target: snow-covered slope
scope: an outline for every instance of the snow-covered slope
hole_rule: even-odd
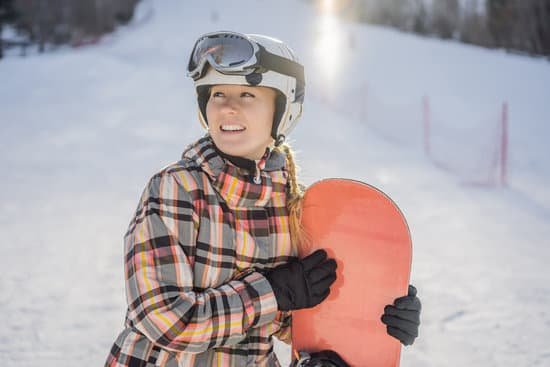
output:
[[[200,33],[220,29],[269,34],[287,41],[304,61],[308,81],[305,115],[292,136],[302,168],[302,177],[306,184],[323,177],[338,176],[364,180],[385,190],[400,206],[409,220],[414,242],[413,282],[424,305],[420,338],[402,354],[402,366],[549,366],[550,294],[547,265],[550,260],[550,170],[546,162],[550,149],[546,141],[550,134],[550,64],[545,61],[404,34],[384,28],[343,24],[321,17],[302,1],[245,0],[237,5],[223,1],[188,2],[165,0],[142,3],[155,9],[151,20],[119,30],[96,46],[22,58],[11,56],[0,61],[0,167],[3,173],[0,194],[1,269],[0,286],[0,358],[4,366],[100,366],[122,325],[125,311],[122,238],[147,179],[165,165],[178,159],[184,146],[202,134],[197,118],[191,80],[185,79],[185,67],[192,42]],[[434,114],[457,127],[497,114],[504,99],[510,104],[510,175],[508,188],[482,188],[462,185],[458,176],[436,169],[416,146],[384,139],[349,111],[362,108],[362,96],[345,98],[346,110],[327,102],[352,94],[364,84],[404,119],[415,118],[399,106],[420,102],[422,95],[430,95]],[[279,348],[283,360],[288,360],[288,349]],[[473,143],[463,141],[464,155]],[[376,124],[389,124],[380,115]]]

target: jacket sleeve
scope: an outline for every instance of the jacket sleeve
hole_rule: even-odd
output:
[[[281,341],[286,344],[291,345],[292,341],[292,311],[280,311],[278,315],[278,322],[280,326],[279,330],[272,335],[276,337]]]
[[[195,254],[196,238],[199,218],[193,207],[190,195],[172,174],[164,172],[153,176],[144,191],[134,217],[125,236],[125,260],[126,294],[128,305],[128,318],[132,326],[153,342],[168,350],[198,353],[214,347],[236,344],[244,338],[248,329],[269,323],[276,317],[277,303],[270,284],[264,276],[257,272],[252,271],[237,280],[233,280],[216,288],[211,288],[198,292],[194,291],[192,259],[190,255]]]

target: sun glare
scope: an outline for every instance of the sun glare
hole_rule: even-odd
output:
[[[322,0],[321,3],[321,13],[324,14],[334,14],[335,6],[335,0]]]
[[[341,61],[343,55],[342,48],[344,41],[344,36],[340,28],[338,19],[334,14],[323,12],[318,19],[317,38],[315,44],[315,57],[317,61],[316,65],[320,70],[321,74],[326,82],[331,83],[336,79],[342,65]],[[329,0],[324,0],[322,4],[333,3]]]

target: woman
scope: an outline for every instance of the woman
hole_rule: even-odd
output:
[[[301,115],[305,84],[303,68],[297,61],[292,51],[283,42],[264,36],[239,34],[232,32],[215,32],[200,37],[193,48],[187,72],[193,78],[197,93],[199,119],[209,133],[187,147],[180,160],[164,168],[151,178],[142,195],[134,217],[125,236],[125,270],[128,307],[125,328],[115,342],[105,363],[109,366],[280,366],[273,351],[273,336],[290,344],[291,311],[315,306],[326,298],[336,277],[336,262],[320,250],[303,259],[296,259],[296,247],[300,243],[299,208],[303,190],[297,181],[292,149],[283,141]]]

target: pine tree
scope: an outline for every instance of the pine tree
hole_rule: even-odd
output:
[[[0,59],[3,57],[4,41],[2,37],[4,25],[9,25],[15,23],[17,19],[17,13],[14,8],[14,0],[0,0]]]
[[[433,2],[432,17],[432,29],[437,35],[443,38],[454,38],[458,34],[460,14],[459,0],[438,0]]]
[[[514,5],[515,5],[513,0],[487,0],[486,4],[487,8],[488,28],[493,40],[494,46],[508,48],[512,45],[512,33],[515,27],[514,23],[514,19],[517,18],[517,13]]]

